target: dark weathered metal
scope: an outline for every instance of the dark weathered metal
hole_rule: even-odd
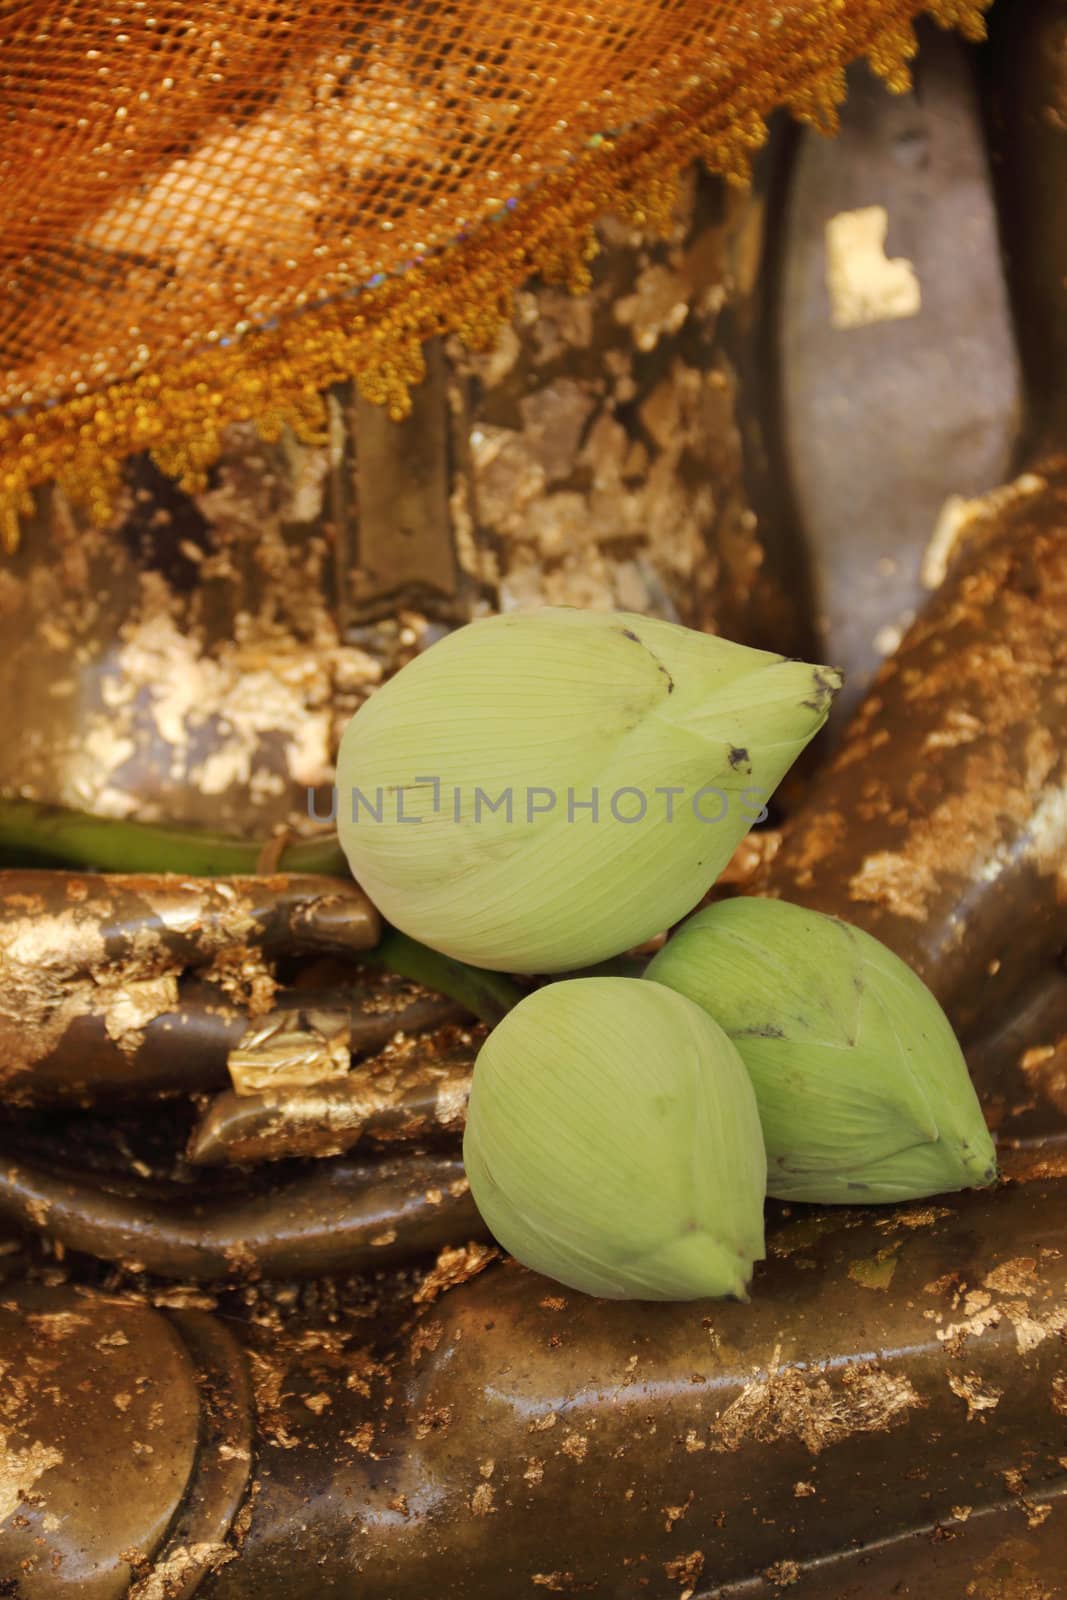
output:
[[[439,1041],[427,1034],[398,1044],[333,1081],[254,1094],[229,1091],[215,1096],[195,1128],[186,1156],[191,1163],[204,1166],[277,1160],[292,1156],[327,1156],[343,1154],[364,1138],[377,1146],[457,1142],[463,1131],[476,1046],[456,1040]]]
[[[988,1121],[1000,1145],[1042,1148],[1054,1142],[1067,1146],[1067,970],[1057,967],[1041,973],[1000,1016],[970,1038],[966,1047],[967,1060]]]
[[[338,1159],[248,1184],[244,1192],[179,1189],[168,1194],[158,1185],[41,1165],[7,1150],[0,1158],[0,1219],[43,1234],[64,1248],[166,1277],[212,1280],[235,1276],[312,1276],[334,1272],[360,1272],[421,1256],[458,1239],[487,1236],[471,1200],[461,1162],[455,1154],[411,1154],[402,1159],[356,1162]]]
[[[231,1084],[227,1066],[232,1052],[240,1046],[250,1027],[249,1009],[215,985],[184,976],[178,980],[175,1008],[151,1019],[143,1028],[141,1042],[129,1051],[107,1033],[106,1018],[98,1012],[75,1017],[57,1044],[33,1063],[32,1069],[6,1085],[0,1099],[8,1107],[90,1105],[104,1102],[150,1100],[154,1095],[220,1090]],[[392,985],[381,979],[374,983],[342,985],[327,990],[285,989],[274,994],[270,1016],[303,1012],[332,1014],[343,1022],[349,1052],[355,1057],[382,1048],[397,1030],[414,1034],[460,1018],[467,1013],[456,1002],[431,994],[411,996],[411,984]]]
[[[9,960],[19,960],[23,941],[38,941],[46,951],[61,937],[53,925],[91,925],[92,952],[84,958],[96,963],[131,956],[137,947],[184,966],[209,964],[223,950],[253,944],[267,950],[324,951],[353,954],[371,950],[380,936],[381,920],[365,894],[350,879],[287,875],[230,877],[223,881],[182,875],[138,875],[0,871],[0,946]]]
[[[478,590],[459,565],[454,543],[450,502],[453,480],[452,420],[447,398],[448,367],[439,338],[425,346],[426,378],[411,392],[412,413],[399,423],[382,407],[363,398],[353,384],[338,395],[347,420],[346,434],[351,443],[353,512],[340,523],[350,537],[339,543],[339,586],[342,615],[353,624],[388,616],[406,606],[456,622],[468,620]]]
[[[1028,1185],[885,1213],[809,1211],[771,1230],[768,1263],[757,1271],[751,1304],[639,1305],[602,1302],[567,1292],[513,1265],[497,1266],[427,1308],[363,1392],[310,1356],[283,1354],[282,1401],[272,1421],[288,1448],[264,1438],[258,1475],[261,1486],[241,1556],[204,1586],[210,1600],[298,1596],[296,1558],[313,1526],[317,1584],[377,1596],[492,1600],[536,1590],[667,1598],[688,1587],[704,1595],[767,1576],[768,1590],[823,1559],[879,1543],[884,1583],[895,1543],[949,1536],[1007,1503],[1015,1537],[1029,1542],[1067,1486],[1067,1417],[1062,1334],[1067,1325],[1067,1185]],[[325,1394],[321,1417],[309,1419],[304,1397]]]
[[[148,1599],[183,1600],[194,1594],[206,1569],[232,1552],[224,1542],[247,1497],[255,1446],[247,1359],[223,1322],[192,1310],[163,1315],[133,1301],[22,1285],[17,1298],[0,1303],[0,1342],[5,1362],[4,1444],[0,1447],[0,1592],[36,1600],[66,1594],[82,1600],[119,1600],[130,1592]]]
[[[107,1090],[204,1087],[219,1082],[220,1057],[237,1043],[249,1020],[271,1008],[278,986],[274,962],[284,951],[358,957],[376,944],[382,927],[377,913],[354,883],[341,879],[282,877],[206,879],[13,871],[0,873],[0,1104],[31,1104],[58,1098],[85,1100]]]
[[[205,1376],[193,1383],[187,1358],[160,1313],[97,1295],[24,1288],[0,1310],[9,1387],[8,1443],[26,1523],[0,1539],[0,1581],[18,1576],[28,1600],[58,1600],[75,1574],[92,1600],[121,1595],[133,1540],[151,1597],[198,1555],[204,1600],[294,1600],[307,1591],[309,1559],[319,1592],[496,1600],[530,1589],[665,1600],[687,1588],[704,1595],[769,1596],[783,1589],[823,1600],[872,1600],[909,1575],[944,1579],[936,1600],[1051,1595],[1058,1589],[1021,1586],[1060,1569],[1066,1482],[1067,1181],[1025,1183],[881,1213],[811,1209],[775,1220],[751,1304],[627,1305],[567,1293],[511,1263],[489,1268],[467,1286],[425,1300],[401,1331],[396,1310],[383,1316],[392,1352],[369,1351],[365,1323],[270,1311],[242,1330],[258,1404],[249,1497],[237,1511],[235,1487],[249,1466],[244,1404],[230,1353],[203,1346],[209,1320],[181,1312],[174,1321]],[[215,1414],[226,1445],[196,1432],[197,1408],[221,1368],[231,1399]],[[210,1518],[202,1496],[213,1470],[220,1473]],[[151,1406],[167,1395],[166,1425],[151,1426]],[[203,1542],[174,1548],[191,1522]],[[184,1492],[186,1521],[168,1523]]]
[[[990,11],[990,42],[982,57],[988,112],[988,133],[998,194],[1005,259],[1015,301],[1019,342],[1027,381],[1029,434],[1034,441],[1062,440],[1067,416],[1067,297],[1063,265],[1067,259],[1067,222],[1061,200],[1067,176],[1067,93],[1064,65],[1067,48],[1067,9],[1062,0],[1025,0],[1025,14],[1018,6],[998,5]]]
[[[779,345],[783,468],[793,494],[799,544],[807,551],[821,658],[847,673],[837,714],[847,715],[928,594],[923,557],[949,496],[971,496],[1009,477],[1020,427],[1021,384],[981,110],[974,87],[974,53],[931,26],[923,32],[912,92],[893,96],[862,64],[852,69],[838,137],[830,142],[809,130],[798,135],[780,239]]]
[[[0,1305],[0,1344],[5,1362],[2,1473],[0,1480],[0,1588],[22,1600],[47,1600],[64,1593],[86,1600],[123,1600],[135,1564],[147,1570],[164,1543],[178,1505],[196,1471],[203,1401],[190,1353],[176,1328],[148,1307],[21,1284],[15,1297],[6,1292]]]
[[[128,1600],[193,1600],[205,1575],[231,1559],[232,1546],[228,1541],[254,1490],[251,1480],[257,1446],[252,1381],[244,1351],[223,1320],[194,1309],[174,1309],[167,1316],[182,1338],[192,1362],[201,1406],[197,1457],[164,1541],[149,1565],[146,1555],[132,1564],[135,1580]],[[157,1399],[155,1416],[166,1427],[165,1401]]]

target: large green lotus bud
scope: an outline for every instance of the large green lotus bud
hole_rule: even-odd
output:
[[[835,918],[775,900],[743,897],[715,904],[691,917],[651,962],[644,975],[694,1000],[716,1019],[737,1046],[754,1083],[767,1149],[769,1194],[783,1199],[820,1202],[896,1201],[990,1183],[997,1176],[994,1149],[957,1040],[935,997],[903,961],[870,935]]]
[[[722,1031],[700,1008],[664,987],[624,978],[592,978],[557,982],[527,996],[493,1031],[475,1062],[463,1158],[474,1200],[494,1236],[523,1263],[572,1287],[603,1297],[679,1300],[728,1295],[744,1297],[754,1260],[762,1258],[766,1161],[755,1098],[741,1058]]]
[[[483,967],[530,972],[564,971],[610,957],[664,929],[691,909],[710,886],[790,765],[825,720],[839,675],[664,622],[628,614],[551,608],[483,619],[451,634],[410,663],[361,707],[344,734],[338,764],[338,830],[353,873],[385,916],[405,933],[451,956]]]

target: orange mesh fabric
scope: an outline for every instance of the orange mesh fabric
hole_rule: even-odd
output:
[[[402,414],[426,336],[450,328],[483,343],[507,313],[509,291],[533,271],[580,282],[593,219],[609,207],[651,213],[669,208],[671,175],[694,155],[736,174],[762,135],[762,116],[783,103],[816,120],[831,121],[847,61],[865,51],[890,83],[903,84],[917,10],[980,34],[979,6],[963,0],[681,0],[238,0],[43,0],[0,6],[0,277],[0,516],[9,542],[31,486],[50,477],[103,509],[123,455],[145,448],[190,483],[204,472],[227,421],[252,418],[269,431],[287,422],[311,436],[322,426],[320,389],[353,374],[370,395]]]

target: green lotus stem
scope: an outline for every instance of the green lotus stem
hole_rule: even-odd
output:
[[[184,828],[93,816],[76,810],[17,799],[0,799],[0,864],[23,867],[37,865],[129,873],[180,873],[193,878],[255,874],[263,844]],[[505,975],[483,971],[442,955],[388,927],[377,947],[362,958],[457,1001],[492,1026],[522,998],[522,993]],[[286,845],[277,865],[278,872],[350,877],[350,870],[335,835]]]
[[[480,969],[455,960],[413,940],[395,928],[387,926],[377,947],[360,958],[366,963],[378,965],[458,1001],[483,1021],[493,1026],[523,998],[523,992],[508,978],[498,972]]]
[[[243,841],[195,829],[100,817],[58,806],[17,799],[0,799],[0,857],[6,865],[48,865],[133,873],[179,872],[191,876],[224,876],[256,873],[263,841]],[[335,835],[287,844],[278,863],[277,871],[349,877],[349,868]]]

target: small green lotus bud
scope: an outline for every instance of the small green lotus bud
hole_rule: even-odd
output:
[[[491,1033],[475,1064],[463,1154],[472,1196],[498,1242],[527,1265],[573,1288],[604,1297],[676,1300],[745,1295],[754,1261],[762,1258],[766,1162],[755,1099],[743,1063],[724,1033],[700,1008],[664,987],[620,977],[559,981],[529,995]]]
[[[839,675],[660,621],[627,614],[548,608],[484,619],[454,632],[407,665],[360,708],[344,734],[338,764],[338,831],[353,873],[389,922],[436,950],[482,967],[527,972],[561,972],[608,958],[668,927],[694,906],[717,876],[791,763],[825,720]]]
[[[644,975],[693,999],[718,1021],[739,1049],[755,1088],[768,1156],[768,1193],[782,1199],[821,1202],[897,1201],[991,1183],[997,1176],[994,1149],[956,1036],[935,997],[905,963],[872,936],[835,918],[776,900],[743,897],[714,904],[691,917],[651,962]]]

